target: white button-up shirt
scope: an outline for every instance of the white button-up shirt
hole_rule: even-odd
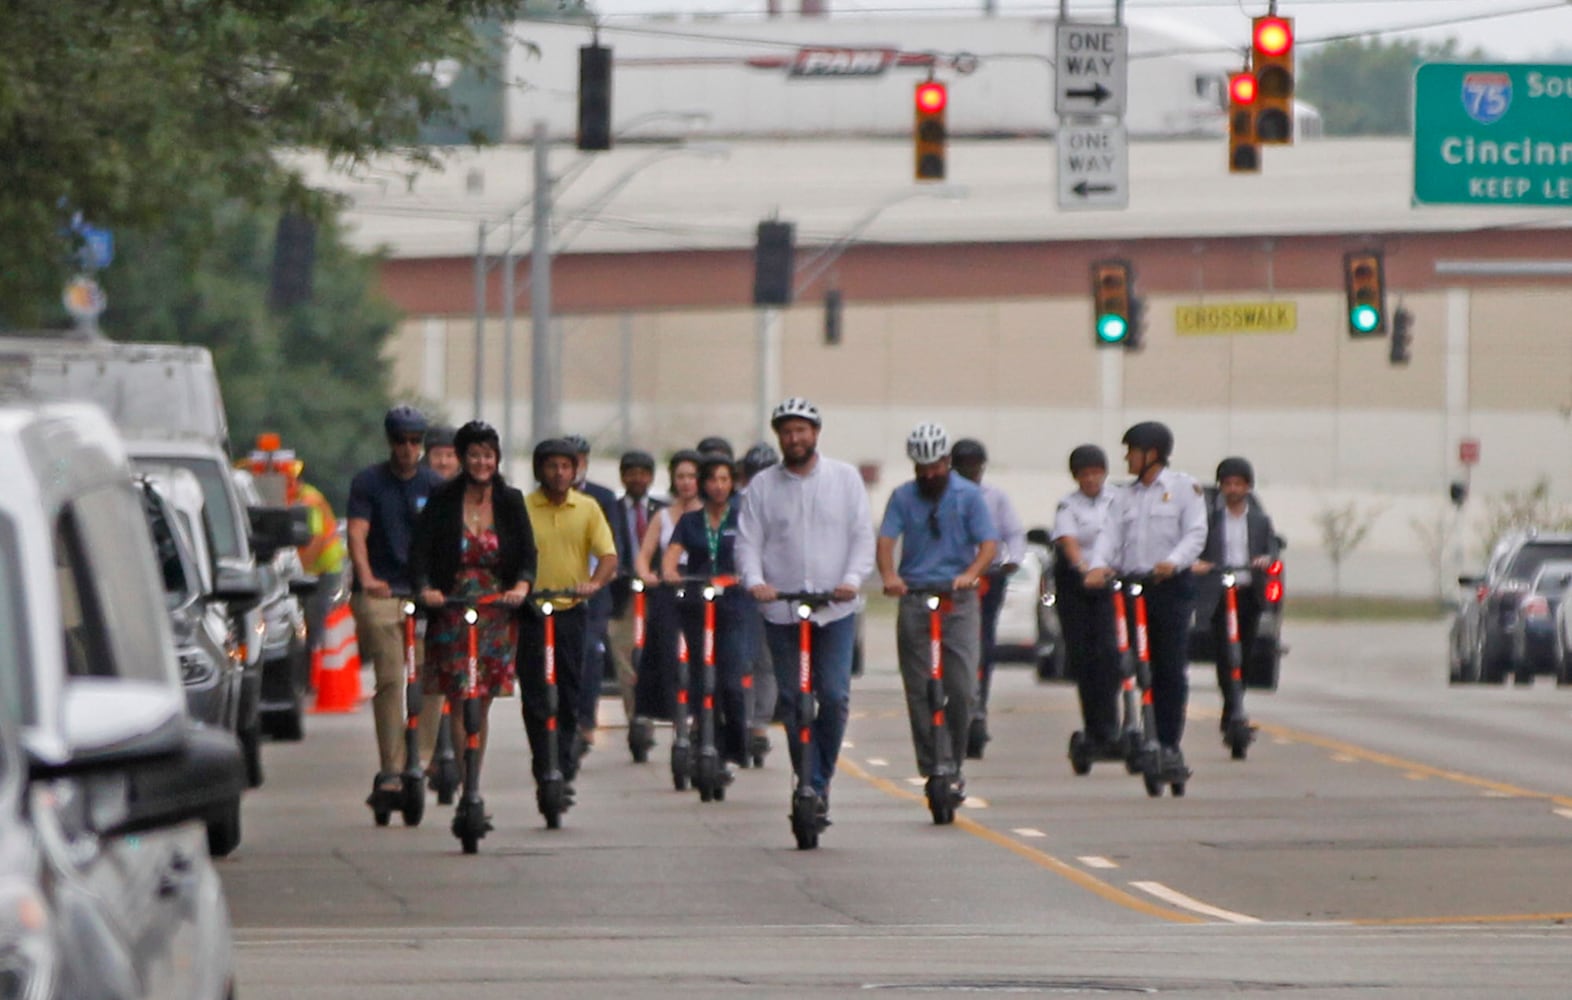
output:
[[[875,539],[867,492],[859,472],[850,464],[820,456],[807,474],[798,476],[779,464],[761,471],[750,483],[740,505],[736,551],[738,568],[746,588],[767,584],[779,591],[829,592],[842,585],[859,588],[875,566]],[[815,612],[812,621],[823,624],[858,612],[863,603],[860,596],[855,600],[830,604]],[[774,624],[789,624],[795,619],[787,602],[777,601],[762,606],[764,618]]]
[[[1191,476],[1165,467],[1149,485],[1138,481],[1122,487],[1116,492],[1104,529],[1095,546],[1090,563],[1091,568],[1109,567],[1121,574],[1146,574],[1162,561],[1173,564],[1177,570],[1185,570],[1198,558],[1205,545],[1208,530],[1206,505],[1201,488]]]
[[[1114,498],[1115,488],[1106,484],[1096,497],[1089,496],[1078,488],[1060,500],[1056,509],[1051,538],[1054,542],[1066,537],[1074,538],[1080,547],[1083,559],[1090,559],[1097,541],[1101,534]]]
[[[992,566],[996,568],[1006,564],[1020,565],[1025,560],[1025,529],[1013,505],[1004,492],[991,484],[984,482],[978,484],[998,537],[998,549]]]

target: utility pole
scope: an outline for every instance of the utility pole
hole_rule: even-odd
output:
[[[551,327],[552,313],[551,288],[551,180],[549,172],[549,147],[546,121],[536,120],[533,133],[534,181],[532,244],[530,264],[532,345],[531,430],[535,442],[559,433],[560,403],[557,397],[560,370],[559,347]]]
[[[475,419],[481,419],[483,399],[484,351],[484,336],[487,308],[486,297],[487,275],[486,240],[486,224],[482,222],[478,225],[477,246],[475,264],[475,325],[473,350],[474,360],[474,381],[473,386],[474,400],[473,411]]]

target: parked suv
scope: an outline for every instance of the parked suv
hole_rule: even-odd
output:
[[[0,493],[0,899],[15,909],[0,915],[0,994],[19,997],[219,1000],[233,995],[231,930],[223,888],[207,852],[203,824],[235,800],[244,786],[244,764],[234,735],[189,719],[139,493],[113,426],[96,407],[0,404],[0,464],[7,481]]]
[[[1482,576],[1465,575],[1458,578],[1461,591],[1449,637],[1449,678],[1452,683],[1502,683],[1510,673],[1523,683],[1530,682],[1536,672],[1554,673],[1549,664],[1520,661],[1514,656],[1511,636],[1522,610],[1522,599],[1531,593],[1532,582],[1542,565],[1549,561],[1572,560],[1572,534],[1555,534],[1531,529],[1510,532],[1501,538],[1491,553]]]

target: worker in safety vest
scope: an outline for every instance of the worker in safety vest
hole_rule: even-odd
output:
[[[291,450],[282,448],[279,434],[266,432],[258,435],[256,446],[249,458],[248,466],[265,501],[282,506],[299,506],[307,509],[311,541],[297,549],[303,572],[318,579],[318,588],[303,602],[311,650],[318,649],[328,611],[340,597],[347,554],[345,542],[338,532],[338,522],[327,499],[318,489],[301,478],[305,463]]]

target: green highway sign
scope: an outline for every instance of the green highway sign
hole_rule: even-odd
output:
[[[1417,204],[1509,205],[1514,206],[1572,205],[1572,65],[1526,64],[1429,63],[1419,66],[1415,77],[1413,201]]]

